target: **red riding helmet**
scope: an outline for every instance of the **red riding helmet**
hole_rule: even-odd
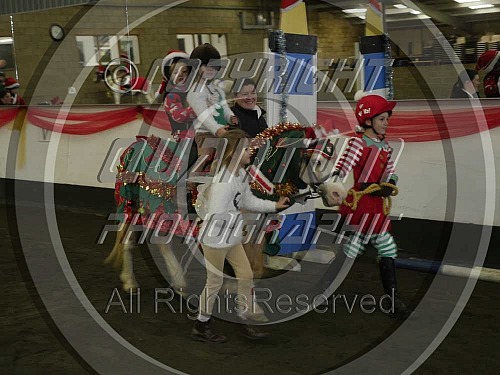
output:
[[[392,113],[392,111],[396,104],[396,102],[388,101],[381,96],[377,95],[367,95],[359,100],[356,106],[356,117],[360,125],[364,127],[366,126],[366,120],[372,119],[372,118],[385,112],[389,112],[389,117]]]

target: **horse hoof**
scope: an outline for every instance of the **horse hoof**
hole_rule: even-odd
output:
[[[139,286],[135,283],[123,283],[122,286],[123,291],[133,295],[137,295]]]

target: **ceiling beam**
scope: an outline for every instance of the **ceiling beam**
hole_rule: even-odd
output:
[[[411,8],[411,3],[415,4],[422,12],[430,17],[434,20],[444,24],[450,25],[459,30],[466,32],[470,34],[474,34],[474,33],[471,27],[463,21],[444,12],[437,10],[433,7],[426,5],[420,0],[413,0],[412,2],[404,0],[401,2]]]

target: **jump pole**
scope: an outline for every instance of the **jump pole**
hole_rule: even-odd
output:
[[[447,276],[464,277],[466,278],[473,277],[479,280],[500,283],[500,270],[496,269],[477,266],[471,268],[471,267],[448,264],[443,264],[442,262],[416,258],[410,258],[408,259],[395,259],[395,264],[397,268],[407,269],[417,271],[438,274],[442,274]]]

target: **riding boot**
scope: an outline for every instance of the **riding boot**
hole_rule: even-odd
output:
[[[257,340],[265,338],[269,335],[268,333],[263,331],[256,327],[251,325],[243,324],[240,331],[243,336],[251,340]]]
[[[204,322],[197,320],[194,322],[191,333],[192,338],[198,341],[218,343],[222,343],[227,341],[226,336],[222,335],[218,335],[211,330],[211,323],[212,319],[208,320],[209,321]]]
[[[389,311],[388,315],[392,318],[401,319],[408,317],[409,313],[407,306],[403,303],[398,294],[395,270],[395,263],[393,258],[385,257],[381,257],[379,260],[380,275],[385,293],[390,297],[390,299],[384,298],[383,307],[385,311]]]

